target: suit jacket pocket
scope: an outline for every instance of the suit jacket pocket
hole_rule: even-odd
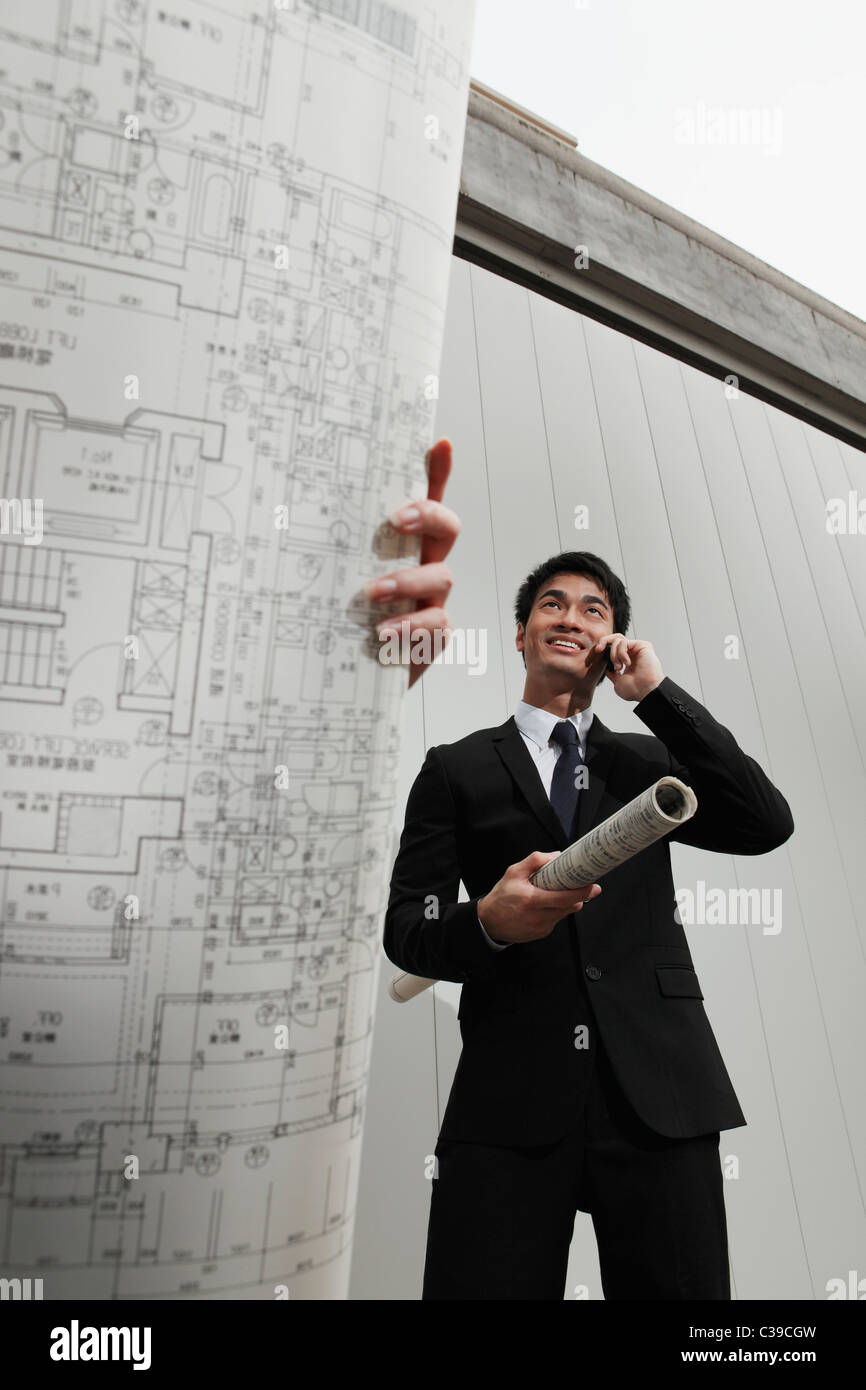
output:
[[[491,983],[474,982],[470,985],[464,984],[461,993],[458,1018],[463,1018],[470,1014],[474,1016],[490,1012],[508,1012],[518,1009],[521,992],[519,979],[504,979]]]
[[[683,966],[656,967],[655,972],[661,993],[669,997],[704,998],[696,972],[692,968]]]

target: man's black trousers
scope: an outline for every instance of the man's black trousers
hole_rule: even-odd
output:
[[[718,1131],[690,1139],[668,1139],[652,1131],[637,1117],[614,1077],[603,1049],[597,1049],[582,1115],[575,1130],[553,1144],[519,1148],[440,1140],[437,1144],[438,1176],[433,1179],[422,1299],[560,1300],[578,1295],[564,1287],[576,1210],[590,1213],[596,1235],[604,1299],[730,1300],[727,1236]]]

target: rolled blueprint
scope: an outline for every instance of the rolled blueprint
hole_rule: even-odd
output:
[[[675,777],[666,775],[531,875],[529,880],[534,886],[550,891],[583,887],[591,884],[692,817],[697,809],[697,797],[691,788]],[[388,988],[391,998],[398,1002],[407,1002],[436,981],[402,972],[391,977]]]
[[[49,0],[0,3],[0,780],[0,1279],[41,1279],[45,1300],[347,1300],[377,988],[408,663],[383,661],[364,581],[420,560],[420,542],[384,522],[393,508],[426,495],[423,461],[434,427],[469,85],[473,0]]]
[[[415,976],[406,972],[397,972],[388,983],[388,991],[391,998],[400,1003],[406,1002],[413,997],[436,983],[435,979]]]
[[[667,776],[662,778],[589,832],[531,875],[529,880],[537,887],[553,891],[587,886],[670,832],[694,814],[697,808],[697,799],[692,789],[675,777]]]

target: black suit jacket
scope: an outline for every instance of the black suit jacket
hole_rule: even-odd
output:
[[[677,918],[668,840],[735,855],[763,854],[783,844],[795,829],[788,803],[725,727],[669,677],[631,708],[653,733],[613,733],[595,714],[587,737],[588,784],[579,794],[575,839],[619,809],[663,775],[673,774],[694,788],[699,805],[693,819],[601,879],[602,895],[561,920],[546,938],[493,951],[477,923],[477,903],[511,865],[536,850],[562,850],[568,842],[513,716],[500,725],[430,749],[409,794],[385,920],[384,949],[391,962],[414,974],[462,983],[459,1017],[463,1046],[439,1137],[503,1145],[552,1142],[576,1127],[588,1056],[575,1048],[575,1029],[583,1023],[595,1029],[619,1082],[640,1118],[661,1136],[689,1137],[746,1124],[706,1014],[685,933]],[[462,879],[470,901],[457,902]]]

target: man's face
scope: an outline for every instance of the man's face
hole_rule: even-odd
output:
[[[556,685],[560,672],[572,684],[588,684],[592,690],[607,669],[607,650],[597,654],[591,650],[604,634],[613,633],[613,610],[608,596],[598,583],[587,576],[561,572],[539,586],[526,625],[518,623],[516,649],[524,654],[528,676],[537,675],[552,676]]]

